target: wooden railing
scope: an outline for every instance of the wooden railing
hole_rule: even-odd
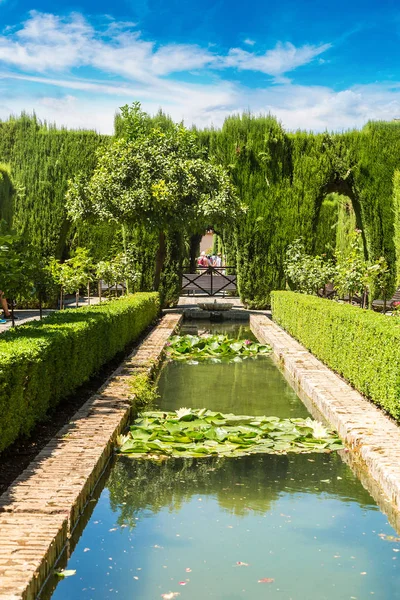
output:
[[[207,267],[198,266],[195,273],[190,273],[184,272],[182,276],[181,293],[193,294],[194,295],[198,292],[211,296],[222,293],[223,294],[228,291],[233,292],[237,292],[237,283],[236,268],[228,266],[215,267],[211,266]],[[189,269],[184,268],[184,271]]]

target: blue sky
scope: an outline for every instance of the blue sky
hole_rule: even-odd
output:
[[[400,116],[400,3],[396,0],[336,0],[330,3],[322,0],[249,1],[225,0],[122,0],[90,2],[86,0],[57,4],[48,0],[0,0],[0,119],[24,110],[37,113],[39,117],[72,127],[90,127],[106,133],[111,133],[114,113],[122,105],[138,99],[151,114],[161,107],[176,120],[200,126],[221,125],[226,116],[239,111],[270,112],[278,117],[287,129],[338,130],[361,126],[369,119],[391,119]]]

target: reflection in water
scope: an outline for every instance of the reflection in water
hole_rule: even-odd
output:
[[[400,583],[396,535],[371,498],[337,454],[290,456],[256,455],[237,458],[185,459],[169,459],[161,463],[120,457],[114,466],[98,504],[68,564],[68,569],[76,569],[76,575],[59,582],[51,600],[105,600],[116,598],[127,600],[152,600],[169,593],[180,593],[179,600],[202,600],[209,597],[218,600],[290,600],[319,600],[364,599],[395,600],[400,598]]]
[[[112,470],[107,486],[110,491],[110,506],[118,515],[118,523],[135,527],[137,517],[144,509],[156,513],[165,508],[176,513],[195,495],[207,495],[215,498],[221,508],[236,516],[242,516],[251,511],[266,513],[282,492],[286,494],[309,493],[319,496],[326,494],[345,502],[357,502],[362,506],[375,507],[375,503],[337,454],[329,454],[285,455],[251,455],[238,458],[221,457],[202,459],[168,459],[163,462],[120,457]],[[242,493],[237,494],[239,486]]]
[[[259,356],[236,363],[226,363],[212,364],[208,362],[201,362],[197,365],[191,365],[176,361],[167,363],[162,370],[159,379],[159,392],[162,399],[162,408],[166,410],[175,410],[181,407],[200,408],[204,407],[225,413],[229,413],[253,415],[272,415],[282,418],[294,417],[298,418],[310,416],[307,409],[287,382],[270,357]]]

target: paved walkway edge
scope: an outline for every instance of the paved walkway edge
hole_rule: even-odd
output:
[[[319,411],[336,430],[351,450],[344,458],[352,467],[350,455],[355,457],[356,462],[366,467],[368,473],[378,485],[386,498],[382,498],[382,503],[378,502],[393,524],[398,526],[400,505],[400,427],[341,378],[322,363],[293,338],[266,316],[250,315],[250,327],[259,340],[272,346],[275,357],[292,379],[316,406]],[[363,483],[376,499],[376,488],[374,493],[361,475],[357,473]],[[396,515],[385,505],[388,500],[394,507]]]
[[[34,600],[57,561],[113,452],[117,435],[126,427],[131,414],[132,396],[130,386],[131,376],[138,372],[151,372],[160,359],[166,342],[181,321],[183,315],[167,314],[152,330],[142,342],[101,387],[57,434],[0,498],[0,600]]]

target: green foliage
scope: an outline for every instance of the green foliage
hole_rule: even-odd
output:
[[[10,233],[0,235],[0,289],[9,299],[15,299],[21,294],[28,294],[32,292],[31,264],[23,242],[16,236]]]
[[[349,296],[350,301],[357,294],[361,295],[365,284],[368,280],[366,263],[364,259],[362,245],[361,232],[357,230],[351,233],[349,241],[349,246],[346,252],[339,251],[337,257],[337,263],[335,277],[335,284],[339,297]]]
[[[16,190],[11,177],[11,170],[9,165],[0,163],[0,220],[5,222],[11,230],[14,211],[14,205]]]
[[[194,335],[176,335],[171,337],[167,345],[167,355],[171,358],[177,360],[189,360],[194,361],[207,359],[213,362],[221,362],[222,359],[230,359],[236,361],[260,354],[268,354],[272,347],[248,340],[244,340],[232,339],[225,335],[212,335],[199,337]]]
[[[159,311],[159,299],[156,293],[140,293],[98,305],[72,310],[59,311],[39,322],[31,322],[1,335],[0,340],[0,451],[5,449],[20,435],[27,435],[38,421],[44,418],[48,409],[54,407],[83,383],[116,354],[137,338],[140,334],[156,317]]]
[[[394,188],[393,202],[394,216],[394,241],[396,256],[396,277],[397,285],[400,286],[400,171],[396,171],[394,175],[394,182],[393,180]]]
[[[326,196],[322,202],[320,208],[315,233],[314,246],[313,250],[316,255],[327,254],[331,259],[335,253],[338,230],[338,219],[339,205],[338,198],[341,197],[337,194],[333,193]]]
[[[9,220],[9,209],[1,202],[0,213],[18,233],[26,237],[35,248],[39,249],[44,256],[55,256],[59,259],[67,253],[68,236],[72,234],[66,213],[65,200],[68,179],[78,172],[83,171],[90,174],[95,164],[95,152],[98,147],[108,143],[108,138],[91,131],[74,131],[63,129],[57,129],[53,126],[39,121],[36,117],[23,114],[20,118],[11,118],[7,121],[0,122],[0,160],[9,164],[17,192],[13,200],[12,219]]]
[[[135,409],[146,407],[148,408],[154,404],[159,397],[156,386],[148,373],[136,373],[131,377],[130,384],[130,389],[131,391]]]
[[[337,302],[291,292],[275,291],[272,295],[272,303],[273,319],[327,365],[342,376],[360,392],[387,411],[396,419],[400,419],[400,324],[398,319]]]
[[[199,133],[199,138],[209,153],[228,168],[241,199],[248,207],[245,217],[239,220],[234,231],[224,231],[224,242],[228,243],[238,270],[239,288],[242,299],[250,307],[263,307],[270,303],[270,290],[285,288],[284,264],[286,249],[296,238],[303,237],[308,254],[327,252],[332,254],[332,248],[324,248],[322,236],[328,235],[329,246],[333,245],[331,230],[334,219],[334,207],[324,204],[324,198],[333,193],[347,198],[352,208],[346,213],[343,203],[339,206],[337,232],[338,249],[345,250],[345,232],[357,228],[363,230],[364,256],[372,263],[382,255],[386,259],[390,273],[389,289],[393,287],[395,264],[393,216],[393,174],[400,164],[400,125],[389,123],[371,123],[362,130],[335,134],[286,133],[273,117],[256,117],[247,113],[228,118],[220,131],[214,130]]]
[[[285,273],[290,283],[291,287],[301,292],[311,294],[317,294],[329,282],[333,279],[335,272],[335,267],[332,261],[324,257],[308,255],[305,251],[304,244],[300,238],[289,245],[286,254],[286,260],[284,264]]]
[[[158,231],[168,221],[165,244],[164,272],[161,277],[160,291],[167,304],[174,302],[179,291],[180,268],[187,253],[186,238],[199,230],[192,217],[200,218],[206,226],[214,226],[223,243],[228,263],[237,265],[239,289],[243,301],[250,307],[264,307],[270,303],[270,290],[285,287],[284,262],[288,245],[301,236],[305,239],[305,253],[333,255],[335,246],[341,253],[348,250],[348,234],[355,229],[363,230],[363,257],[371,263],[384,256],[389,269],[388,294],[394,289],[395,271],[400,284],[399,258],[396,266],[395,246],[399,249],[398,218],[399,177],[393,181],[394,171],[400,167],[400,125],[395,123],[371,122],[363,130],[331,134],[289,133],[271,116],[236,115],[228,118],[221,129],[187,132],[161,112],[151,119],[135,105],[124,107],[115,120],[116,139],[92,132],[60,130],[25,115],[0,123],[0,159],[11,167],[0,167],[0,217],[32,243],[43,255],[66,259],[74,248],[84,245],[96,261],[108,260],[125,250],[119,217],[132,217],[132,223],[126,227],[125,238],[132,247],[137,278],[133,284],[135,290],[151,289],[155,278],[154,257],[159,246]],[[116,162],[116,181],[96,174],[103,200],[107,189],[116,182],[118,195],[108,197],[109,206],[104,207],[103,217],[113,215],[114,221],[90,223],[78,220],[71,225],[66,218],[65,195],[68,179],[74,179],[78,195],[86,190],[86,183],[96,165],[97,148]],[[179,139],[191,156],[187,165],[178,160],[169,178],[159,174],[169,163],[168,156],[158,156],[145,146],[137,156],[147,157],[158,173],[153,179],[146,169],[138,176],[141,161],[135,159],[127,179],[123,179],[123,161],[128,160],[143,133],[150,139],[162,139],[160,150],[168,151],[171,141]],[[238,191],[240,202],[249,208],[232,225],[225,222],[229,209],[219,218],[216,210],[222,197],[203,203],[197,214],[190,214],[190,199],[217,181],[229,184],[226,172]],[[135,182],[139,179],[135,200],[139,213],[128,212],[127,204],[132,206],[130,181]],[[209,159],[213,168],[202,181],[198,166]],[[174,211],[176,189],[187,204],[185,210]],[[150,180],[152,185],[150,194],[144,184]],[[170,229],[172,220],[178,224],[174,232]],[[172,149],[171,160],[176,156],[176,148]],[[83,201],[82,212],[87,208]]]
[[[144,228],[159,235],[159,246],[156,260],[155,289],[159,288],[161,272],[165,260],[166,232],[197,230],[211,222],[218,223],[232,221],[240,210],[234,190],[224,168],[205,159],[197,143],[196,136],[181,125],[175,125],[164,131],[159,128],[151,128],[151,119],[140,110],[140,105],[136,103],[131,107],[122,107],[122,117],[125,124],[122,133],[125,137],[118,138],[110,145],[97,153],[97,165],[90,179],[84,174],[79,174],[69,182],[67,201],[70,216],[75,221],[83,219],[118,223]]]
[[[182,408],[174,412],[144,412],[133,424],[128,435],[119,437],[120,452],[145,457],[163,456],[180,457],[204,457],[219,455],[234,457],[257,453],[282,454],[289,452],[302,453],[330,451],[342,449],[343,445],[337,435],[325,428],[322,424],[310,419],[282,419],[272,416],[240,416],[232,414],[224,414],[204,409],[190,409]]]

